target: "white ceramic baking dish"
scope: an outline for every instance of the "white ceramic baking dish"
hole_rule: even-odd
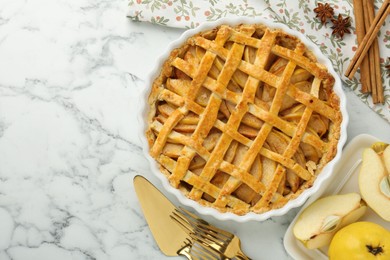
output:
[[[176,196],[182,204],[191,207],[201,214],[213,216],[220,220],[233,220],[239,222],[244,222],[252,220],[263,221],[274,216],[280,216],[286,214],[289,210],[300,206],[312,195],[319,191],[322,185],[328,185],[325,183],[329,178],[333,172],[334,165],[339,161],[343,147],[347,138],[347,130],[348,116],[346,108],[346,98],[342,88],[341,80],[334,70],[332,64],[329,59],[324,56],[316,45],[300,33],[291,29],[285,25],[267,20],[256,18],[248,18],[231,18],[221,19],[215,22],[203,23],[199,27],[185,31],[178,39],[169,44],[164,52],[157,58],[153,68],[148,76],[143,90],[140,97],[140,110],[139,114],[140,132],[140,136],[145,156],[149,161],[152,172],[161,180],[165,189]],[[160,171],[156,162],[149,154],[149,150],[148,143],[144,134],[147,128],[146,118],[148,113],[148,108],[147,100],[152,83],[159,73],[163,63],[168,57],[172,50],[181,46],[187,38],[202,31],[214,28],[220,25],[225,24],[233,26],[241,23],[248,24],[263,24],[269,28],[280,29],[291,35],[295,36],[303,42],[309,50],[313,52],[319,63],[324,64],[335,79],[334,90],[340,99],[340,108],[343,118],[341,125],[340,139],[337,148],[337,152],[334,158],[328,163],[317,177],[312,187],[306,190],[299,196],[295,199],[290,201],[281,208],[269,211],[261,214],[251,213],[242,216],[231,213],[222,213],[213,208],[202,206],[196,202],[185,197],[181,192],[170,185],[166,177]]]

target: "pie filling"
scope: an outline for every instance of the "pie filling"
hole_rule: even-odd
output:
[[[322,169],[335,155],[340,133],[341,113],[339,107],[339,99],[333,90],[334,79],[324,65],[318,63],[312,52],[298,39],[280,30],[270,29],[260,24],[254,25],[242,24],[235,27],[223,26],[192,36],[179,48],[172,51],[154,82],[149,97],[148,128],[146,134],[149,143],[151,156],[157,161],[172,186],[180,190],[189,198],[205,206],[215,208],[222,212],[232,212],[238,215],[243,215],[249,212],[260,213],[281,207],[310,187]]]

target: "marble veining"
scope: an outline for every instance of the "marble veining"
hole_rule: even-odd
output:
[[[152,24],[133,23],[126,18],[127,1],[111,0],[5,0],[0,2],[0,260],[43,259],[160,259],[164,257],[155,243],[142,214],[133,189],[132,180],[135,175],[140,174],[145,176],[162,190],[162,185],[150,172],[147,161],[143,155],[138,135],[137,107],[140,89],[144,88],[144,82],[156,58],[166,47],[167,43],[178,37],[183,30],[164,28]],[[285,231],[296,213],[296,209],[289,212],[286,216],[274,218],[261,223],[253,222],[242,224],[227,221],[222,223],[206,215],[205,219],[240,236],[245,251],[254,259],[288,259],[282,240]],[[369,133],[390,142],[390,126],[356,98],[353,93],[347,91],[351,121],[348,130],[349,140],[360,133]],[[176,198],[163,191],[171,201],[178,205]]]

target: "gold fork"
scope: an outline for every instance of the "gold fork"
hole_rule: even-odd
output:
[[[234,257],[240,259],[247,260],[251,259],[243,253],[240,246],[240,239],[235,235],[231,233],[221,229],[214,227],[204,220],[200,218],[188,211],[182,208],[178,209],[176,208],[174,212],[172,213],[171,218],[177,222],[190,236],[193,240],[207,247],[212,249],[216,252],[220,252],[220,257],[226,259],[230,259]]]

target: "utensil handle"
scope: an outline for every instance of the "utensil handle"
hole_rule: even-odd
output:
[[[242,251],[238,251],[236,255],[236,258],[242,260],[251,260],[251,258],[250,258],[243,253]]]

